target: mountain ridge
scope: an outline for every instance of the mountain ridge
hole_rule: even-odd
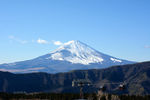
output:
[[[74,93],[79,92],[79,88],[75,87],[72,87],[72,81],[75,79],[84,79],[86,78],[90,80],[94,86],[90,87],[86,87],[84,91],[87,92],[96,92],[98,88],[102,85],[105,85],[107,88],[107,92],[112,93],[121,94],[119,93],[128,94],[141,95],[150,94],[150,90],[149,86],[150,82],[150,60],[149,62],[145,62],[133,64],[115,66],[104,69],[98,69],[80,70],[76,70],[68,72],[62,73],[64,72],[54,74],[50,74],[41,72],[36,73],[16,74],[11,73],[7,72],[1,72],[0,70],[0,91],[3,92],[19,92],[24,91],[28,93],[33,92],[46,92],[65,93]],[[118,88],[119,84],[112,84],[115,83],[124,83],[122,82],[126,83],[126,87],[125,91],[119,91]],[[106,84],[108,83],[113,83],[111,84]]]

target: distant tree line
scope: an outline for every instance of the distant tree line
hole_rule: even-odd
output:
[[[60,93],[62,94],[56,93],[29,93],[31,94],[23,93],[2,93],[1,91],[0,96],[0,100],[27,100],[25,99],[32,100],[44,100],[42,99],[47,100],[73,100],[78,99],[80,98],[80,94],[66,93]],[[97,94],[93,94],[95,93],[91,94],[84,94],[84,98],[88,100],[150,100],[150,95],[141,96],[131,95],[116,95],[108,94],[107,96],[105,95],[100,98],[98,98]],[[116,97],[117,97],[117,99],[113,98]]]
[[[43,100],[43,99],[46,100],[71,100],[78,99],[80,98],[80,94],[70,93],[60,93],[62,94],[58,93],[28,93],[30,94],[24,93],[2,93],[1,91],[0,96],[0,100],[22,100],[27,99],[38,100],[42,99]],[[84,98],[92,98],[92,100],[96,100],[96,94],[84,94]]]

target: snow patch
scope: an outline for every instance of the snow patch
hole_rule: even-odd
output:
[[[121,64],[122,61],[118,59],[112,58],[109,59],[112,60],[114,62],[120,62]]]
[[[55,53],[51,55],[51,58],[54,60],[63,60],[63,58],[61,54],[62,53]]]

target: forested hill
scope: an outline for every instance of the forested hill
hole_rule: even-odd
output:
[[[78,70],[65,73],[50,74],[44,73],[39,73],[19,74],[14,74],[6,72],[0,72],[0,92],[60,92],[58,93],[65,92],[79,92],[79,88],[72,87],[72,81],[75,79],[83,79],[88,78],[92,83],[94,85],[84,89],[84,91],[96,92],[98,87],[103,84],[107,87],[107,91],[109,92],[116,93],[120,93],[117,89],[119,83],[124,81],[126,85],[126,89],[124,93],[131,94],[150,94],[150,86],[149,88],[150,80],[150,62],[142,62],[144,63],[130,64],[132,65],[114,66],[109,68],[103,69],[82,70]]]

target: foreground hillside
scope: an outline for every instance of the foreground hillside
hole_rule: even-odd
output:
[[[85,93],[86,92],[97,92],[98,87],[102,85],[104,85],[107,87],[107,91],[105,92],[114,93],[133,94],[150,94],[150,86],[149,88],[150,80],[150,62],[142,62],[144,63],[130,64],[132,65],[115,66],[110,68],[104,69],[83,70],[79,70],[66,73],[50,74],[44,73],[40,73],[20,74],[14,74],[6,72],[0,72],[0,91],[3,92],[55,92],[64,93],[79,92],[79,88],[73,87],[72,86],[72,81],[75,79],[83,79],[87,78],[91,81],[93,85],[89,87],[84,88]],[[121,90],[121,92],[117,89],[120,82],[125,82],[126,86],[126,90],[122,92]]]

